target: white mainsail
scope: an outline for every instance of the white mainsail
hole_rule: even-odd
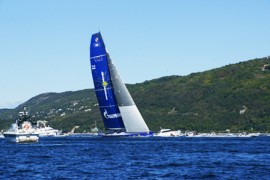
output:
[[[142,116],[132,98],[128,90],[125,85],[121,79],[119,74],[108,53],[107,53],[109,69],[110,70],[111,80],[113,85],[114,91],[122,118],[126,129],[126,132],[130,133],[139,132],[149,132],[149,129],[144,120]]]

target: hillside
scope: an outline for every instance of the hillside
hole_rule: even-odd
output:
[[[187,76],[170,76],[127,86],[150,129],[154,131],[158,131],[160,127],[185,130],[209,131],[213,130],[218,131],[223,131],[226,129],[233,131],[249,131],[251,130],[264,132],[270,130],[270,71],[260,69],[264,64],[270,64],[270,58],[261,58],[238,63],[207,71],[198,73],[193,73]],[[80,126],[79,131],[89,131],[93,126],[95,119],[99,127],[103,127],[101,116],[98,109],[97,102],[93,89],[87,89],[74,92],[54,93],[45,93],[32,98],[24,104],[30,108],[30,113],[37,119],[49,120],[53,127],[67,131],[76,125]],[[0,129],[6,129],[15,118],[18,112],[22,109],[22,104],[18,107],[10,110],[6,109],[0,110],[0,116],[1,122]]]

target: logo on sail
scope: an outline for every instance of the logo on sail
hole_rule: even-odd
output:
[[[105,109],[103,114],[106,119],[110,119],[117,118],[121,117],[121,114],[119,113],[112,114],[108,114],[107,110]]]
[[[95,38],[95,43],[93,45],[94,47],[98,47],[101,46],[100,41],[99,43],[99,38],[97,38],[99,37]]]
[[[107,83],[105,80],[105,76],[104,72],[101,72],[102,81],[102,85],[104,90],[106,100],[108,100],[107,89],[106,91]]]

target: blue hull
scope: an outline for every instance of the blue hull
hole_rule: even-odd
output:
[[[104,134],[99,134],[99,136],[106,137],[153,137],[154,135],[154,133],[152,132],[147,133],[143,132],[141,133],[114,133],[110,134],[102,133]]]

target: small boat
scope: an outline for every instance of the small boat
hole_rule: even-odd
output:
[[[161,128],[160,132],[155,135],[155,136],[162,137],[175,137],[184,136],[184,134],[182,134],[180,130],[174,131],[170,129],[163,129]]]
[[[7,141],[10,142],[22,143],[27,142],[25,143],[32,142],[38,142],[39,140],[39,134],[36,133],[36,130],[34,126],[33,127],[34,122],[32,121],[30,115],[29,117],[27,110],[26,112],[26,107],[24,107],[24,111],[23,112],[19,112],[19,117],[14,124],[12,124],[9,130],[3,133],[4,136]]]
[[[44,121],[41,120],[37,121],[37,126],[36,131],[35,133],[39,134],[39,137],[44,137],[57,136],[61,134],[62,132],[62,131],[55,129],[49,126],[47,121]]]
[[[87,132],[79,133],[75,133],[75,130],[79,128],[79,126],[74,126],[71,131],[65,134],[63,134],[64,136],[79,137],[93,137],[98,136],[98,133],[96,132]]]
[[[260,133],[251,133],[241,132],[243,133],[238,133],[237,136],[240,137],[256,137],[260,135]]]
[[[195,131],[186,131],[185,134],[186,137],[197,137],[198,135],[199,134]]]
[[[91,69],[95,90],[96,95],[98,102],[100,111],[106,131],[102,136],[112,137],[139,136],[153,136],[153,132],[150,131],[142,116],[132,98],[126,86],[121,79],[119,74],[108,53],[101,35],[100,32],[92,35],[90,46],[90,53]]]

